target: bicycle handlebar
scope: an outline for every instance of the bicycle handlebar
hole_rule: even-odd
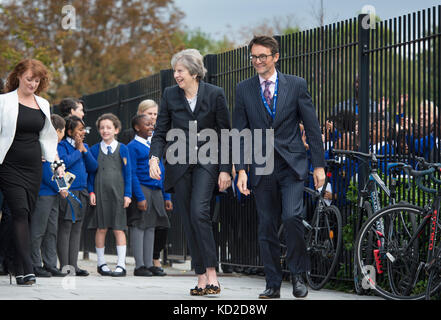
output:
[[[423,185],[422,181],[423,177],[429,175],[431,179],[432,180],[436,183],[441,184],[441,181],[435,178],[433,174],[435,171],[435,167],[430,167],[429,169],[420,171],[418,170],[414,170],[411,166],[404,163],[389,163],[387,166],[388,169],[397,168],[401,167],[401,169],[405,171],[409,176],[412,176],[416,178],[416,183],[419,188],[425,192],[433,194],[437,193],[436,189],[429,188]]]
[[[357,151],[344,150],[340,149],[333,149],[332,153],[337,154],[352,156],[359,156],[365,158],[369,158],[374,161],[377,159],[385,158],[385,156],[384,155],[380,155],[373,153],[365,153]]]

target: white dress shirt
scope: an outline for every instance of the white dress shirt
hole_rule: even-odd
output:
[[[134,139],[139,142],[140,142],[150,148],[150,142],[148,140],[141,137],[137,135],[136,134]]]
[[[268,80],[272,82],[270,86],[269,87],[270,92],[272,97],[274,96],[276,79],[277,79],[277,69],[273,74]],[[262,91],[263,93],[265,89],[265,81],[268,81],[259,75],[259,80],[261,85]]]
[[[118,145],[118,141],[117,140],[113,140],[110,145],[108,145],[103,141],[101,141],[100,146],[101,149],[103,153],[107,155],[108,153],[108,146],[112,147],[111,148],[112,153],[114,153],[115,152]]]
[[[192,111],[193,112],[194,112],[197,101],[197,95],[192,99],[187,99],[187,100]]]
[[[66,139],[67,142],[71,144],[75,149],[76,147],[75,140],[72,138],[67,136]]]

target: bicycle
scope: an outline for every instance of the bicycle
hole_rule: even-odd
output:
[[[396,187],[398,186],[398,182],[396,179],[392,179],[391,188],[389,189],[381,178],[378,173],[378,160],[386,157],[383,155],[378,155],[374,153],[366,153],[346,150],[334,149],[333,154],[337,156],[346,156],[351,159],[355,158],[367,164],[369,172],[368,178],[361,191],[359,191],[357,205],[356,204],[357,214],[357,220],[355,226],[354,237],[358,235],[364,221],[371,217],[381,209],[380,194],[380,190],[382,190],[389,200],[389,205],[395,203],[396,193]],[[361,283],[362,279],[359,274],[355,261],[355,249],[354,251],[354,265],[353,269],[354,287],[356,293],[360,295],[366,294],[368,290],[364,290]],[[371,263],[378,260],[378,258],[374,252],[369,258]],[[380,220],[377,227],[380,231],[384,228]]]
[[[325,194],[332,175],[330,168],[341,164],[332,159],[326,161],[328,169],[323,187],[320,192],[305,186],[304,191],[309,194],[316,205],[311,223],[303,219],[302,221],[307,231],[305,237],[307,254],[311,264],[311,270],[306,273],[306,279],[310,287],[314,290],[320,290],[327,282],[330,278],[337,264],[342,246],[342,218],[339,209],[334,205],[327,205],[325,199]],[[281,242],[282,252],[281,254],[282,264],[286,257],[286,246],[284,240],[284,228],[282,223],[279,229],[278,235]]]
[[[437,184],[441,184],[440,180],[436,179],[433,174],[437,170],[441,171],[441,164],[431,164],[423,162],[424,167],[429,169],[421,171],[414,170],[410,165],[399,164],[409,177],[415,177],[417,187],[427,193],[436,195],[434,199],[422,208],[406,202],[401,202],[384,208],[368,219],[361,229],[356,241],[356,248],[355,252],[357,268],[362,275],[364,285],[386,299],[405,300],[420,300],[438,290],[441,283],[439,276],[439,247],[436,241],[439,225],[438,220],[441,198],[441,191],[424,186],[422,180],[426,177]],[[433,273],[430,283],[424,289],[425,277],[426,272]],[[373,254],[377,257],[376,266],[372,266],[369,257]],[[384,227],[384,232],[379,231],[376,226],[381,220]],[[423,236],[429,237],[425,241],[420,241]],[[420,225],[416,224],[417,217],[421,220]],[[422,234],[426,231],[426,235]]]

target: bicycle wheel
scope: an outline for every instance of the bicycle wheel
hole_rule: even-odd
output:
[[[409,204],[400,204],[387,207],[379,211],[366,222],[360,231],[355,244],[355,250],[357,266],[361,274],[364,288],[373,290],[384,298],[401,300],[405,299],[416,300],[422,299],[425,294],[424,282],[425,278],[424,270],[420,267],[424,265],[425,258],[424,250],[420,250],[415,240],[417,236],[416,231],[416,222],[412,225],[412,216],[417,219],[424,216],[423,209]],[[382,224],[384,228],[383,233],[378,230],[378,224]],[[374,255],[374,261],[371,260]]]
[[[389,284],[394,294],[401,296],[409,296],[413,289],[415,280],[412,275],[417,271],[418,265],[405,263],[401,260],[397,260],[392,263],[389,259],[386,259]],[[400,240],[408,241],[416,231],[418,226],[416,222],[415,214],[409,212],[407,215],[403,214],[398,215],[393,227],[388,227],[389,234],[387,236],[390,243],[393,241],[399,242]],[[415,261],[419,261],[419,239],[416,237],[409,249],[411,256]],[[409,269],[410,265],[413,269]],[[404,233],[405,237],[402,237]]]
[[[437,258],[433,260],[433,262],[431,266],[430,267],[430,271],[426,289],[425,296],[426,300],[441,300],[441,266],[440,251],[438,250]]]
[[[342,243],[342,220],[340,211],[336,206],[331,205],[327,207],[324,207],[322,211],[316,209],[312,221],[312,228],[307,235],[307,251],[311,264],[311,270],[306,275],[307,281],[310,287],[314,290],[319,290],[324,286],[331,276],[337,264],[341,249]]]
[[[362,285],[362,277],[357,267],[355,250],[354,248],[353,257],[353,269],[354,283],[354,287],[356,294],[360,295],[364,295],[368,294],[368,290],[364,289]],[[359,219],[363,219],[364,216],[368,219],[373,216],[373,213],[371,203],[368,201],[364,201],[361,214],[359,215]],[[363,221],[357,221],[357,227],[361,227],[357,231],[356,235],[358,235],[361,228],[362,227],[359,226],[363,224]],[[372,240],[372,235],[369,235],[368,246]],[[366,258],[372,262],[373,260],[373,256],[369,256]],[[367,252],[372,252],[371,247],[367,248]]]

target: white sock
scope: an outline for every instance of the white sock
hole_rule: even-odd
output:
[[[104,264],[106,264],[104,254],[105,249],[104,247],[102,248],[96,248],[97,258],[97,265],[100,266]],[[104,271],[110,271],[110,267],[109,269],[108,266],[105,266],[101,269]]]
[[[125,264],[126,252],[126,245],[122,245],[124,246],[116,246],[118,258],[117,266],[120,266],[124,268],[124,269],[126,268]]]

